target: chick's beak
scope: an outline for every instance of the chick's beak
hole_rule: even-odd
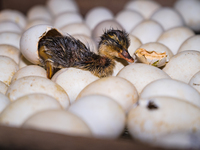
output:
[[[121,53],[119,53],[119,57],[124,59],[129,62],[133,63],[134,61],[134,60],[130,55],[127,50],[123,49]]]

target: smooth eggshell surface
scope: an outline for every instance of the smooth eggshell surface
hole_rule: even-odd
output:
[[[143,142],[153,143],[156,139],[159,139],[162,135],[179,131],[192,132],[196,132],[200,131],[200,109],[197,107],[191,104],[181,100],[169,97],[157,97],[153,98],[140,100],[139,101],[138,105],[129,112],[127,120],[127,127],[129,132],[133,138],[139,140]]]
[[[37,112],[49,109],[62,109],[61,105],[52,97],[48,95],[44,94],[31,94],[29,95],[23,96],[16,100],[6,107],[0,115],[0,124],[6,125],[9,126],[20,127],[24,122],[27,119],[32,115]]]
[[[1,81],[0,82],[0,93],[1,93],[5,94],[8,88],[8,85]]]
[[[130,34],[129,37],[130,41],[130,45],[128,49],[129,54],[133,57],[134,57],[134,53],[142,44],[142,42],[135,36]]]
[[[23,30],[19,27],[20,26],[12,21],[0,21],[0,32],[10,32],[19,33],[19,35],[22,31]]]
[[[99,79],[98,77],[94,76],[91,72],[82,70],[80,69],[73,68],[70,68],[66,69],[62,69],[55,74],[52,79],[52,81],[53,81],[60,85],[67,93],[69,97],[71,103],[73,103],[76,99],[76,98],[82,89],[84,89],[87,85],[96,80]]]
[[[5,44],[9,45],[14,46],[19,49],[20,49],[20,43],[19,45],[20,42],[21,34],[13,32],[2,32],[4,33],[0,33],[0,44]]]
[[[190,51],[185,51],[178,53],[171,58],[170,60],[163,69],[163,71],[167,73],[172,79],[174,79],[182,81],[186,83],[188,83],[192,76],[200,70],[200,52],[198,51],[188,50]]]
[[[111,76],[112,77],[106,77],[95,81],[91,83],[82,90],[79,94],[77,98],[78,99],[82,97],[94,94],[98,94],[107,96],[111,98],[121,105],[125,112],[128,112],[131,106],[137,102],[138,98],[138,94],[136,89],[133,84],[132,84],[128,81],[124,79],[119,77],[115,77]]]
[[[90,129],[85,122],[75,115],[67,111],[63,110],[45,110],[35,114],[30,117],[23,123],[22,128],[34,129],[44,131],[54,132],[64,134],[75,136],[81,136],[92,137],[92,133],[91,133]]]
[[[200,71],[197,72],[197,73],[193,75],[188,84],[194,88],[200,93]]]
[[[36,93],[41,93],[49,95],[53,97],[61,104],[64,109],[67,109],[69,105],[69,98],[67,94],[63,88],[61,86],[54,82],[46,78],[37,76],[26,76],[28,77],[23,77],[17,80],[10,85],[6,93],[6,94],[12,102],[13,101],[17,100],[18,98],[23,96],[26,95]]]
[[[190,103],[195,105],[200,108],[200,94],[193,88],[187,84],[183,82],[171,79],[161,79],[152,82],[146,86],[143,90],[140,95],[140,98],[149,98],[157,96],[162,96],[173,97],[181,100],[186,101]]]
[[[136,88],[139,94],[140,94],[144,87],[151,82],[159,79],[166,78],[171,78],[165,72],[160,69],[156,67],[141,63],[133,63],[135,64],[131,64],[127,66],[126,66],[122,69],[120,71],[117,75],[119,77],[125,78],[126,79],[132,83]]]
[[[0,113],[9,105],[11,101],[10,102],[9,98],[2,93],[0,93]]]
[[[70,106],[68,110],[82,119],[90,128],[92,132],[94,137],[98,138],[115,139],[119,137],[123,131],[125,126],[125,114],[123,110],[119,104],[112,99],[108,97],[100,95],[89,95],[91,96],[86,96],[81,98],[75,102]]]

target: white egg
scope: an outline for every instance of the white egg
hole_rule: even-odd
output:
[[[11,102],[8,97],[4,95],[4,94],[0,92],[0,114]],[[0,86],[0,88],[1,88],[1,87]]]
[[[17,48],[11,45],[4,44],[0,44],[0,55],[2,56],[6,56],[11,58],[18,64],[19,64],[20,56],[20,50]]]
[[[115,77],[111,76],[112,77],[108,77],[102,78],[91,83],[82,90],[79,94],[77,98],[77,100],[85,96],[96,94],[108,96],[109,97],[116,101],[119,105],[120,104],[124,111],[127,113],[132,106],[133,105],[137,102],[138,98],[138,94],[136,89],[133,84],[132,84],[128,81],[124,79],[119,77]]]
[[[125,4],[124,9],[137,11],[138,12],[143,15],[143,16],[145,19],[149,19],[152,14],[161,7],[161,5],[155,1],[151,0],[144,0],[146,1],[140,0],[135,0],[133,1],[131,0],[129,1]]]
[[[127,119],[127,127],[130,134],[134,139],[144,142],[153,143],[165,134],[168,134],[181,131],[186,133],[188,132],[192,133],[193,132],[199,132],[200,130],[200,109],[197,107],[191,104],[181,100],[175,98],[167,97],[155,97],[153,98],[146,99],[142,100],[139,100],[138,105],[138,106],[132,109],[129,113]]]
[[[134,53],[142,44],[142,43],[136,36],[129,34],[130,44],[129,48],[128,49],[129,54],[133,57],[134,57]]]
[[[78,12],[79,10],[78,6],[77,5],[76,1],[72,0],[48,0],[46,3],[46,5],[50,11],[54,16],[56,16],[62,13],[67,12]]]
[[[17,80],[10,85],[6,93],[6,94],[12,102],[13,101],[17,100],[18,98],[29,94],[40,93],[46,94],[51,96],[55,98],[61,105],[64,109],[67,109],[69,105],[70,104],[68,95],[62,87],[56,83],[46,78],[38,76],[26,76],[28,77],[23,77]]]
[[[135,64],[130,64],[122,69],[121,70],[117,75],[119,77],[125,78],[126,79],[132,83],[136,88],[139,94],[140,94],[144,87],[151,82],[159,79],[166,78],[171,78],[165,72],[160,69],[156,67],[145,64],[139,63],[133,63]]]
[[[195,73],[196,74],[200,69],[200,62],[199,64],[200,58],[200,53],[199,51],[195,51],[189,50],[190,51],[185,51],[178,53],[171,58],[170,60],[163,69],[163,71],[167,73],[172,79],[174,79],[188,83],[189,81]]]
[[[61,105],[52,97],[48,95],[44,94],[40,94],[36,93],[38,94],[32,94],[23,96],[19,98],[15,101],[11,103],[6,107],[0,115],[0,124],[8,126],[16,127],[20,127],[24,122],[27,119],[32,115],[36,113],[44,110],[53,109],[62,109]]]
[[[149,98],[149,99],[152,97],[161,96],[172,97],[183,100],[195,105],[200,108],[200,94],[193,88],[187,84],[183,82],[177,80],[169,79],[162,79],[151,82],[147,85],[140,94],[140,98],[144,98],[142,99]]]
[[[161,43],[168,47],[173,53],[175,55],[178,51],[179,48],[184,41],[195,34],[192,30],[186,27],[176,27],[171,29],[170,29],[163,32],[157,40],[157,42]]]
[[[115,66],[114,67],[112,76],[117,76],[118,72],[123,68],[124,68],[125,65],[123,63],[116,61],[115,62]]]
[[[188,84],[194,88],[200,93],[200,71],[197,72],[197,73],[193,75]]]
[[[111,139],[115,139],[119,137],[123,131],[125,126],[125,114],[123,110],[119,104],[112,99],[108,97],[100,95],[91,95],[89,96],[83,97],[78,100],[71,105],[68,110],[82,119],[88,125],[92,132],[94,137],[99,138]]]
[[[86,16],[85,17],[85,21],[86,23],[90,28],[92,30],[94,29],[96,25],[103,21],[113,19],[114,17],[113,13],[107,8],[105,7],[95,7],[93,8],[87,12]]]
[[[1,81],[0,82],[0,93],[5,94],[8,88],[8,85]]]
[[[37,76],[44,77],[44,79],[47,75],[46,74],[46,70],[43,68],[39,66],[35,65],[30,65],[26,66],[18,70],[13,76],[11,82],[11,84],[17,80],[23,77],[30,76]]]
[[[29,65],[33,65],[33,63],[32,63],[26,59],[22,54],[20,57],[19,64],[19,68],[22,68]]]
[[[200,51],[200,35],[196,34],[196,35],[190,37],[183,42],[178,51],[179,52],[187,50],[193,50]]]
[[[48,20],[42,19],[33,19],[35,20],[28,21],[26,26],[25,29],[26,30],[34,26],[39,25],[51,25],[52,27],[52,22]]]
[[[10,32],[19,33],[19,35],[22,31],[23,30],[19,27],[20,26],[12,21],[0,21],[0,32]]]
[[[34,64],[40,64],[38,53],[38,43],[41,37],[43,37],[46,33],[51,31],[55,31],[56,29],[51,26],[47,25],[37,25],[35,26],[30,28],[23,33],[20,40],[20,48],[21,52],[25,58],[29,61]]]
[[[134,27],[142,21],[144,20],[144,17],[139,13],[135,11],[131,10],[123,10],[119,12],[118,12],[115,17],[115,19],[126,31],[127,32],[129,33]]]
[[[69,24],[65,26],[60,29],[62,32],[72,35],[72,36],[78,34],[84,35],[90,37],[91,37],[91,29],[84,23],[71,23],[73,24]]]
[[[29,9],[27,12],[27,17],[28,21],[38,19],[44,19],[50,21],[51,21],[53,17],[50,12],[48,8],[44,5],[43,5],[37,4],[39,5],[35,5],[30,8]]]
[[[156,22],[152,20],[145,20],[143,21],[136,26],[136,27],[131,30],[130,34],[134,35],[135,36],[140,39],[140,40],[143,44],[151,42],[156,42],[156,41],[163,32],[164,30],[161,25]]]
[[[92,37],[94,40],[96,44],[97,46],[100,40],[100,36],[102,36],[102,35],[106,30],[113,29],[123,30],[123,28],[116,20],[112,19],[113,20],[108,20],[102,21],[96,25],[94,29],[92,31]]]
[[[17,63],[12,59],[6,56],[0,56],[0,71],[1,69],[0,74],[0,81],[4,82],[5,84],[10,85],[11,80],[13,76],[17,71],[19,69]]]
[[[0,33],[0,44],[6,44],[14,46],[19,49],[20,49],[19,43],[20,43],[21,34],[12,32],[2,32],[4,33]]]
[[[200,1],[198,0],[189,0],[191,1],[183,0],[177,0],[174,5],[174,7],[182,16],[184,20],[186,25],[190,28],[195,31],[200,31],[200,19],[198,14],[200,14]]]
[[[53,25],[55,27],[60,29],[61,28],[67,25],[75,23],[81,23],[83,22],[83,18],[79,13],[75,12],[65,12],[67,13],[63,13],[54,18]]]
[[[53,81],[60,85],[67,93],[69,97],[71,103],[73,103],[76,99],[76,98],[81,91],[82,90],[89,84],[94,81],[100,78],[94,76],[91,72],[82,70],[80,69],[72,68],[68,68],[66,69],[62,69],[55,74],[52,78],[52,82]]]
[[[92,134],[90,129],[86,123],[78,117],[75,115],[67,111],[63,110],[45,110],[35,114],[30,117],[23,123],[22,128],[34,129],[42,131],[54,132],[57,133],[70,135],[75,136],[77,136],[92,137]]]
[[[12,21],[18,24],[21,28],[22,29],[24,29],[26,25],[26,16],[21,12],[17,10],[5,9],[1,11],[0,14],[0,21]]]
[[[152,20],[156,21],[160,24],[161,24],[165,31],[166,30],[167,30],[171,28],[182,26],[184,26],[184,22],[182,16],[174,9],[170,7],[163,7],[159,9],[155,12],[154,12],[150,18]]]

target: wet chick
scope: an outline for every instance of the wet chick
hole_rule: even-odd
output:
[[[51,78],[58,68],[63,68],[74,67],[80,69],[87,70],[100,78],[112,75],[115,64],[115,58],[121,58],[129,62],[134,62],[134,60],[129,54],[127,50],[130,44],[129,38],[127,33],[123,31],[111,29],[104,32],[104,34],[100,37],[101,39],[99,43],[98,50],[99,54],[95,54],[94,52],[90,51],[89,47],[86,47],[80,40],[76,39],[69,35],[65,37],[55,30],[52,30],[40,39],[38,46],[38,52],[40,59],[41,65],[45,67],[47,71],[47,78]]]

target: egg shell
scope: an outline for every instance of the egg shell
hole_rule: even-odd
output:
[[[117,103],[121,105],[121,106],[125,112],[128,112],[132,105],[136,103],[138,99],[138,94],[136,89],[133,84],[132,84],[128,81],[124,79],[119,77],[115,77],[111,76],[112,77],[107,77],[99,79],[93,82],[88,85],[81,91],[77,97],[77,100],[82,97],[95,94],[104,95],[109,97],[116,101]]]
[[[12,21],[18,24],[21,28],[22,29],[24,29],[26,25],[27,21],[27,19],[25,15],[21,12],[17,10],[5,9],[3,9],[0,13],[0,21]]]
[[[187,50],[193,50],[200,51],[200,35],[196,34],[196,35],[190,37],[183,42],[178,51],[179,52],[181,52]]]
[[[20,56],[19,65],[18,64],[19,68],[22,68],[29,65],[35,65],[29,61],[22,55]]]
[[[143,16],[145,19],[149,19],[152,14],[161,7],[161,5],[155,1],[151,0],[145,1],[137,0],[133,1],[131,0],[129,1],[125,4],[124,9],[129,10],[133,10],[138,12],[143,15]]]
[[[54,18],[53,25],[55,27],[60,29],[61,28],[67,25],[74,23],[81,23],[83,22],[83,18],[82,17],[79,13],[75,12],[66,12],[64,13],[63,13]]]
[[[85,18],[85,22],[90,28],[92,30],[94,29],[96,25],[103,21],[108,20],[110,20],[114,18],[114,15],[113,14],[108,8],[104,7],[96,6],[98,7],[95,7],[91,9],[86,13]]]
[[[87,85],[96,80],[99,79],[98,77],[94,76],[91,72],[82,70],[80,69],[72,68],[68,68],[66,69],[62,69],[59,71],[53,76],[52,81],[53,81],[59,85],[67,92],[71,103],[73,103],[76,99],[76,98],[82,89],[84,89]]]
[[[46,5],[42,5],[38,4],[40,5],[35,5],[30,8],[27,12],[27,19],[28,21],[38,19],[43,19],[51,21],[53,17],[50,12]]]
[[[13,76],[11,82],[11,84],[17,80],[23,77],[30,76],[38,76],[46,78],[47,77],[46,72],[47,71],[43,68],[39,66],[35,65],[29,65],[27,66],[26,66],[18,70]]]
[[[0,93],[5,94],[8,88],[8,85],[1,81],[0,82]]]
[[[174,8],[181,14],[184,20],[186,25],[190,28],[195,31],[200,31],[200,19],[198,15],[199,13],[200,15],[200,1],[198,0],[192,0],[188,1],[177,0],[174,4]]]
[[[11,45],[4,44],[0,44],[0,55],[2,56],[6,56],[12,58],[18,65],[19,63],[20,58],[20,54],[21,54],[19,49]]]
[[[200,71],[197,72],[197,73],[193,75],[188,84],[194,88],[200,93]]]
[[[155,97],[153,98],[146,99],[142,100],[139,100],[138,104],[135,108],[131,109],[128,115],[127,120],[127,127],[130,134],[134,139],[138,140],[143,142],[152,143],[157,139],[159,139],[162,135],[180,131],[187,132],[192,132],[194,133],[200,131],[200,109],[197,107],[191,104],[181,100],[175,98],[167,97]]]
[[[69,108],[68,110],[82,119],[88,125],[92,132],[94,137],[96,138],[115,139],[119,137],[123,131],[125,126],[125,114],[123,110],[119,104],[112,99],[108,97],[101,95],[89,95],[91,96],[86,96],[81,98],[73,103]]]
[[[65,33],[72,35],[80,34],[83,35],[90,37],[91,37],[91,31],[89,27],[84,23],[72,23],[70,24],[69,24],[61,28],[60,30]]]
[[[0,44],[5,44],[9,45],[14,46],[19,49],[20,49],[20,43],[19,45],[20,42],[21,34],[12,32],[2,32],[4,33],[0,33]]]
[[[79,10],[78,6],[77,5],[76,1],[72,0],[48,0],[46,3],[47,8],[48,8],[53,15],[54,17],[62,13],[67,12],[78,12]]]
[[[144,20],[144,17],[139,13],[135,11],[131,10],[123,10],[119,12],[115,15],[115,20],[127,31],[125,32],[130,32],[134,27],[142,21]]]
[[[96,44],[97,46],[100,40],[100,35],[101,37],[103,33],[108,30],[112,28],[113,29],[123,30],[123,28],[118,22],[113,19],[109,19],[111,20],[105,20],[100,22],[96,25],[92,31],[92,37]]]
[[[0,81],[4,82],[5,84],[10,85],[11,80],[13,76],[17,71],[19,69],[17,63],[12,59],[6,56],[0,56],[0,71],[1,69],[0,74]]]
[[[198,51],[188,50],[190,51],[185,51],[178,53],[171,58],[170,60],[163,69],[163,71],[167,73],[172,79],[174,79],[188,83],[192,76],[200,70],[200,52]]]
[[[164,30],[162,26],[156,22],[152,20],[145,20],[141,22],[137,25],[137,26],[130,31],[130,35],[131,34],[135,36],[140,39],[140,40],[143,44],[151,42],[156,42],[156,41],[160,36],[163,32]]]
[[[154,12],[150,18],[150,19],[155,21],[159,23],[164,29],[165,30],[167,30],[171,28],[182,26],[184,26],[184,22],[182,16],[174,9],[170,7],[162,7],[159,9],[155,12]]]
[[[20,40],[20,48],[21,52],[25,58],[29,61],[34,64],[40,64],[38,53],[38,43],[41,37],[47,32],[52,29],[55,29],[51,26],[47,25],[37,25],[30,28],[23,33]]]
[[[11,101],[10,102],[9,98],[2,93],[0,93],[0,113],[9,105]]]
[[[27,119],[32,115],[40,111],[51,109],[62,109],[61,105],[52,97],[48,95],[44,94],[40,94],[36,93],[38,94],[32,94],[23,96],[19,98],[15,101],[11,103],[4,109],[0,115],[0,124],[8,126],[16,127],[20,127],[24,122]]]
[[[186,27],[174,27],[176,28],[172,28],[163,32],[157,40],[157,42],[161,43],[168,47],[173,53],[175,55],[177,53],[179,48],[184,41],[195,34],[192,30]]]
[[[128,46],[128,51],[131,56],[134,57],[134,53],[142,44],[142,43],[136,36],[129,34],[130,44],[129,48]]]
[[[0,32],[8,32],[21,33],[22,31],[23,30],[19,27],[20,26],[12,21],[0,21]]]
[[[118,61],[115,61],[115,66],[114,67],[112,76],[117,76],[118,72],[123,68],[124,68],[125,65],[122,63]]]
[[[39,130],[43,131],[47,131],[52,132],[64,134],[75,136],[79,136],[92,137],[92,134],[90,129],[85,122],[75,115],[67,111],[63,110],[45,110],[35,114],[30,117],[23,123],[22,128]]]
[[[144,87],[151,82],[159,79],[166,78],[171,78],[165,72],[160,69],[156,67],[141,63],[133,63],[135,64],[130,64],[122,69],[121,69],[117,75],[119,77],[125,78],[126,79],[132,83],[136,88],[138,92],[138,94],[140,94]]]
[[[144,88],[140,95],[140,98],[144,98],[142,99],[149,98],[159,96],[173,97],[181,100],[186,101],[200,108],[200,95],[197,90],[196,90],[187,84],[183,82],[177,80],[169,79],[159,79],[161,80],[157,80],[150,83]]]
[[[26,30],[27,30],[32,27],[38,25],[47,25],[52,26],[52,22],[48,20],[42,19],[33,19],[35,20],[28,21],[26,26],[25,29]]]
[[[6,94],[12,102],[13,101],[17,100],[18,98],[29,94],[40,93],[46,94],[51,96],[55,98],[62,106],[65,109],[67,109],[69,105],[69,98],[67,94],[63,88],[61,86],[54,82],[49,79],[43,77],[35,76],[26,76],[28,77],[23,77],[17,80],[10,85],[6,93]]]

